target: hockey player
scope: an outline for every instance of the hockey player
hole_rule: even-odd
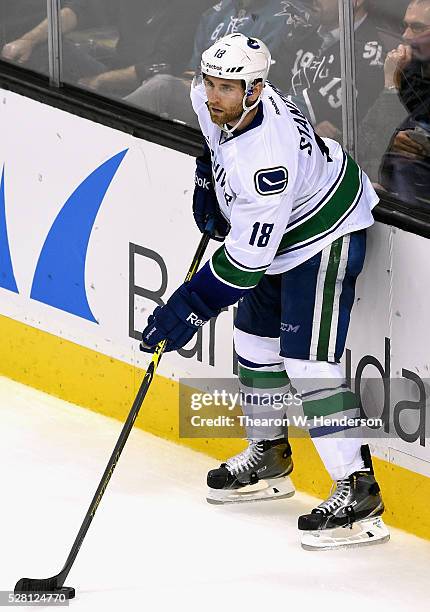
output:
[[[276,53],[281,40],[293,41],[298,44],[297,38],[304,37],[312,26],[311,13],[300,0],[289,1],[285,0],[222,0],[203,13],[195,35],[193,53],[189,64],[181,75],[158,74],[153,78],[144,81],[138,89],[125,99],[126,101],[156,115],[179,120],[198,128],[198,122],[190,102],[190,94],[191,82],[200,66],[202,52],[212,43],[228,34],[240,32],[253,37],[263,38],[271,51],[273,63],[277,66],[282,66],[283,56]],[[283,78],[289,75],[279,67],[279,82],[290,85],[291,76],[288,81]]]
[[[347,390],[339,361],[344,349],[357,276],[362,269],[365,252],[365,229],[374,223],[371,210],[379,200],[368,178],[335,141],[318,137],[305,117],[283,94],[267,81],[271,58],[263,41],[237,33],[222,38],[203,53],[201,64],[203,82],[196,81],[190,94],[206,143],[206,153],[197,159],[196,182],[193,205],[195,220],[202,231],[209,217],[215,220],[214,237],[226,241],[190,282],[179,287],[163,307],[156,308],[142,334],[142,350],[151,351],[160,340],[168,339],[167,350],[176,350],[186,344],[206,321],[219,314],[222,308],[240,301],[233,334],[239,363],[239,380],[242,387],[274,393],[288,388],[290,380],[302,392],[304,412],[308,417],[358,413],[355,396]],[[384,507],[374,475],[369,450],[358,437],[334,437],[330,426],[314,426],[309,432],[329,473],[336,482],[336,491],[309,514],[299,517],[299,529],[303,530],[302,546],[309,548],[328,548],[341,545],[369,543],[388,539],[388,532],[380,517]],[[217,503],[290,496],[294,491],[287,475],[292,471],[291,450],[283,427],[263,431],[249,430],[249,448],[208,473],[209,501]],[[243,412],[253,414],[254,406],[244,404]],[[268,485],[260,491],[260,476]],[[341,528],[341,540],[336,538],[336,528]],[[271,406],[258,408],[270,414]]]

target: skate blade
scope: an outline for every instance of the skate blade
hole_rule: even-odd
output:
[[[379,517],[371,519],[364,519],[353,524],[352,527],[341,527],[333,529],[303,532],[301,543],[302,548],[306,550],[330,550],[334,549],[365,546],[387,542],[390,538],[390,534],[382,519]]]
[[[294,495],[295,489],[290,478],[286,477],[269,479],[260,481],[254,485],[249,485],[240,489],[230,490],[221,490],[208,488],[207,503],[220,505],[221,504],[246,503],[250,502],[288,498]]]

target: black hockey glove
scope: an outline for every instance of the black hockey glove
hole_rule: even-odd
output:
[[[149,317],[147,327],[143,330],[140,348],[143,352],[152,352],[157,344],[164,339],[168,340],[166,352],[177,350],[187,344],[198,330],[202,326],[211,318],[218,315],[221,310],[215,310],[207,306],[195,292],[190,293],[184,283],[175,291],[163,307],[157,307]]]
[[[228,223],[219,211],[215,190],[212,183],[212,170],[210,165],[205,161],[203,157],[198,157],[196,161],[195,186],[193,198],[193,213],[195,221],[200,231],[203,233],[209,220],[213,218],[214,224],[214,229],[210,234],[212,239],[222,242],[229,231],[230,227]]]

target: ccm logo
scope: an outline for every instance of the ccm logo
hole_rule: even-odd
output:
[[[281,323],[281,331],[288,332],[296,333],[299,331],[300,327],[300,325],[297,325],[295,326],[291,324],[285,323]]]
[[[187,317],[187,321],[189,322],[193,325],[197,327],[199,327],[203,326],[206,322],[206,321],[201,319],[194,313],[189,313],[191,314]]]

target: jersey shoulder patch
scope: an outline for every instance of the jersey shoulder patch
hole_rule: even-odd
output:
[[[288,184],[288,172],[286,168],[281,166],[259,170],[254,174],[254,181],[255,187],[258,193],[263,196],[275,195],[284,192]]]

